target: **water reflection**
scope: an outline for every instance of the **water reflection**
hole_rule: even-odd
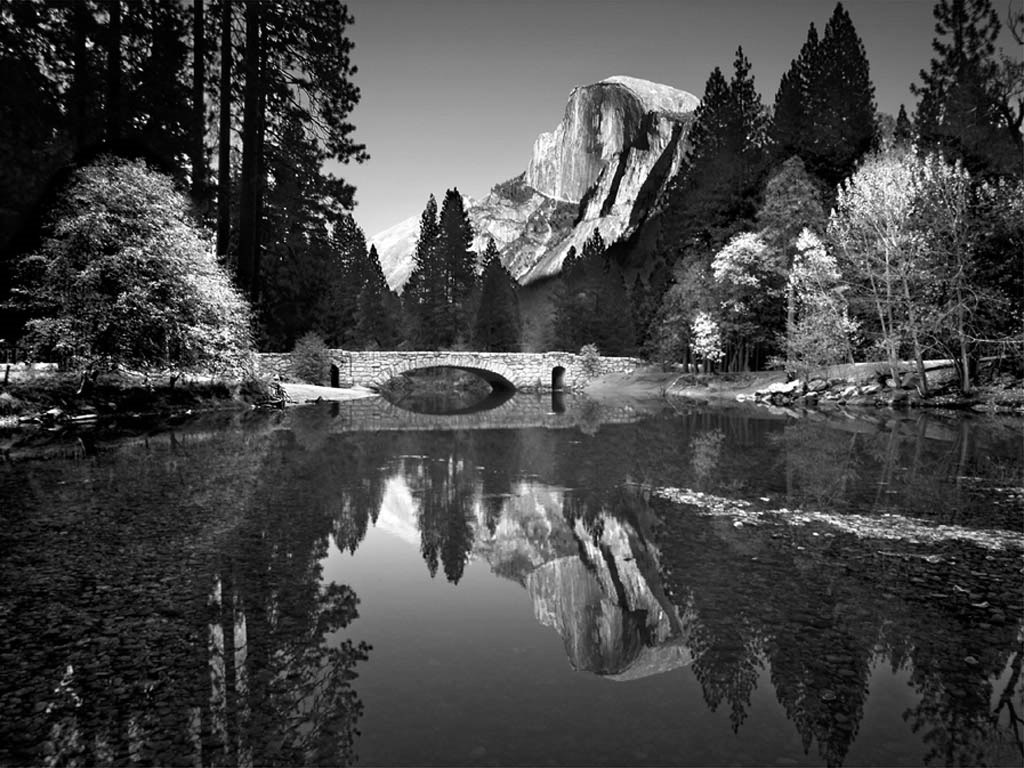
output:
[[[5,524],[0,532],[0,763],[338,764],[355,761],[361,705],[358,671],[374,657],[360,637],[356,592],[323,576],[333,547],[354,561],[375,531],[406,540],[424,579],[465,590],[473,561],[529,596],[534,621],[558,634],[570,666],[581,674],[624,683],[688,668],[709,710],[725,712],[738,741],[769,726],[755,715],[758,689],[769,688],[812,762],[843,765],[861,734],[870,704],[908,727],[895,752],[928,765],[1021,763],[1022,742],[1021,466],[1019,424],[996,420],[915,418],[795,420],[742,411],[691,411],[614,424],[603,407],[569,400],[557,421],[522,429],[362,430],[344,409],[306,408],[231,424],[189,424],[174,432],[113,442],[93,441],[87,454],[5,464],[0,472]],[[881,539],[817,518],[800,519],[802,509],[887,520],[912,519],[935,534],[925,541]],[[909,707],[883,701],[872,687],[880,671],[906,676],[914,697]],[[524,707],[511,689],[493,697],[493,710],[512,723]],[[411,627],[387,641],[415,647],[429,610]],[[678,762],[668,733],[646,738],[666,745],[653,762]],[[666,487],[689,489],[693,503],[678,503],[657,492]],[[958,540],[964,530],[1012,532],[995,539]],[[421,690],[423,710],[457,691]],[[758,518],[729,513],[730,506],[778,511]],[[533,670],[516,667],[513,675],[524,688],[536,683]],[[739,760],[726,747],[694,763]],[[552,755],[558,762],[590,761],[577,749]],[[587,715],[579,711],[560,726],[569,731]],[[437,754],[427,762],[458,762],[457,755]]]
[[[498,441],[503,453],[465,433],[434,439],[429,457],[405,459],[398,471],[417,501],[423,555],[433,576],[440,549],[448,578],[456,582],[468,557],[484,557],[494,573],[520,583],[531,595],[536,619],[560,633],[572,667],[614,679],[634,679],[691,663],[709,709],[726,708],[736,733],[747,720],[753,693],[767,670],[778,700],[800,735],[805,753],[815,750],[828,765],[842,765],[864,715],[871,674],[879,665],[908,671],[919,702],[901,715],[928,746],[921,758],[928,765],[1012,763],[1023,758],[1021,715],[1020,535],[1013,548],[983,548],[954,541],[957,527],[1003,526],[1020,513],[1020,488],[1001,485],[1013,477],[1016,432],[995,426],[984,434],[972,433],[964,424],[898,423],[753,422],[747,417],[695,414],[689,419],[617,428],[600,443],[581,439],[578,432],[546,436],[547,451],[511,449],[516,440]],[[779,522],[753,528],[650,498],[651,487],[678,482],[750,499],[880,514],[895,512],[945,524],[930,544],[880,541],[843,528],[828,530]],[[556,478],[568,487],[508,480],[530,474]],[[492,468],[485,478],[503,477],[497,488],[483,490],[480,463]],[[761,471],[736,472],[740,464],[762,462]]]
[[[3,479],[5,525],[0,537],[0,655],[4,667],[0,699],[0,764],[92,765],[129,762],[246,765],[278,763],[335,765],[350,762],[362,705],[353,686],[357,665],[367,659],[369,648],[353,641],[329,645],[324,638],[356,619],[358,598],[347,586],[321,583],[320,571],[333,521],[315,483],[304,483],[323,470],[297,454],[282,433],[202,432],[172,436],[82,462],[7,467]]]

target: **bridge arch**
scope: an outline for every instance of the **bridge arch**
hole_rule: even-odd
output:
[[[516,390],[519,377],[506,365],[499,360],[482,360],[479,355],[454,353],[438,355],[408,355],[392,360],[388,366],[382,369],[380,375],[374,376],[370,386],[378,388],[400,375],[418,370],[442,368],[459,370],[474,374],[488,383],[495,390]]]
[[[565,384],[565,367],[562,365],[557,365],[552,369],[551,376],[551,389],[554,391],[563,391]]]

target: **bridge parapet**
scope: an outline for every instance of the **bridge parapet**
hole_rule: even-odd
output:
[[[638,358],[616,357],[602,357],[588,361],[579,355],[563,352],[515,353],[459,351],[359,351],[332,349],[328,351],[330,370],[324,372],[324,381],[336,386],[360,385],[379,388],[391,379],[406,372],[431,367],[447,367],[465,370],[478,374],[497,387],[510,385],[521,390],[580,389],[593,379],[607,374],[632,372],[643,363]],[[265,374],[285,377],[289,374],[291,354],[260,354],[260,368]]]

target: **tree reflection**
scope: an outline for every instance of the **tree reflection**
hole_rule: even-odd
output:
[[[0,696],[0,764],[104,764],[124,762],[222,764],[339,764],[354,761],[355,725],[363,708],[351,682],[370,649],[349,639],[330,637],[356,619],[358,598],[347,585],[322,585],[320,564],[334,520],[326,501],[333,493],[307,481],[322,472],[322,453],[304,451],[288,433],[257,429],[176,436],[58,468],[36,464],[19,469],[3,488],[24,525],[0,533],[4,557],[0,562],[0,654],[4,654],[5,683]],[[81,498],[81,504],[67,504],[68,494]]]
[[[862,722],[871,674],[880,663],[905,672],[918,698],[903,717],[926,746],[921,760],[930,765],[979,764],[1024,759],[1020,705],[1022,657],[1019,553],[940,541],[926,544],[866,539],[827,528],[773,521],[752,525],[650,497],[654,486],[690,488],[758,504],[862,513],[894,511],[932,521],[980,527],[1019,525],[1019,500],[998,490],[1019,481],[1018,433],[994,428],[979,432],[929,417],[799,421],[702,411],[630,425],[586,424],[589,429],[335,434],[328,414],[312,410],[230,431],[182,432],[112,454],[103,447],[77,461],[4,467],[5,523],[0,536],[0,644],[5,681],[0,691],[0,763],[197,762],[201,764],[339,764],[353,761],[362,706],[353,683],[370,650],[345,634],[358,615],[358,598],[349,586],[323,583],[322,563],[332,544],[354,554],[380,512],[386,478],[400,470],[418,503],[420,548],[429,573],[459,584],[470,556],[491,557],[491,567],[528,589],[537,619],[557,629],[575,668],[617,678],[660,672],[693,658],[693,670],[709,709],[726,711],[733,731],[750,728],[753,693],[767,680],[805,748],[833,767],[846,761]]]

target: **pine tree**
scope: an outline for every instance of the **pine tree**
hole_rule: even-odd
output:
[[[446,192],[439,218],[439,233],[437,245],[438,268],[441,273],[444,301],[437,306],[433,316],[438,326],[441,346],[449,346],[459,338],[465,338],[469,336],[471,318],[468,314],[467,303],[477,281],[475,253],[471,250],[473,233],[465,208],[463,199],[455,187]]]
[[[813,23],[799,55],[783,78],[776,99],[776,108],[770,133],[776,162],[798,155],[810,171],[832,189],[850,174],[862,156],[876,145],[874,88],[864,47],[846,10],[838,3],[819,40]]]
[[[920,98],[915,118],[920,143],[925,147],[940,149],[949,158],[962,160],[969,171],[986,175],[1019,174],[1022,141],[1020,131],[1022,110],[1011,103],[1013,92],[1002,87],[995,44],[1001,29],[999,18],[990,0],[940,0],[932,11],[936,21],[936,37],[933,41],[934,56],[927,71],[920,71],[921,84],[912,84],[911,91]]]
[[[436,200],[431,194],[420,219],[420,230],[413,256],[413,270],[403,292],[404,337],[406,342],[414,347],[431,348],[435,346],[430,320],[435,307],[444,299],[443,286],[438,279],[437,258],[439,231]]]
[[[806,151],[807,135],[811,117],[808,113],[808,81],[818,67],[817,59],[820,54],[820,42],[816,26],[811,22],[806,40],[797,58],[792,61],[790,69],[784,73],[776,96],[769,136],[775,162],[783,161],[795,155],[799,156]]]
[[[473,342],[476,349],[487,351],[518,351],[521,328],[517,290],[518,285],[502,264],[493,239],[489,240],[483,256],[484,267],[481,279],[481,294],[474,327]]]
[[[913,143],[915,134],[914,127],[909,118],[904,105],[901,104],[896,120],[893,139],[895,144],[901,146],[905,146]]]
[[[870,77],[869,65],[863,43],[842,3],[838,3],[824,30],[821,43],[821,72],[811,87],[809,108],[815,120],[810,130],[816,135],[813,150],[805,160],[810,170],[824,180],[831,189],[850,175],[861,158],[876,145],[876,139],[874,87]]]
[[[636,335],[634,319],[622,272],[617,263],[611,258],[600,231],[596,229],[584,244],[580,257],[573,259],[568,269],[563,269],[561,278],[563,285],[555,300],[554,348],[576,352],[585,344],[596,344],[602,353],[615,355],[630,354],[635,350]]]
[[[667,274],[681,259],[706,258],[733,234],[746,228],[753,222],[758,206],[761,183],[766,166],[767,120],[766,112],[754,84],[750,63],[740,47],[737,51],[732,79],[728,83],[717,68],[709,75],[703,101],[696,111],[691,136],[692,148],[683,166],[672,183],[661,219],[662,227],[658,241],[656,258],[665,265],[662,274]]]
[[[358,294],[356,324],[356,335],[359,348],[384,349],[393,349],[398,342],[399,329],[400,301],[387,285],[375,246],[371,246],[369,254],[369,274]]]

